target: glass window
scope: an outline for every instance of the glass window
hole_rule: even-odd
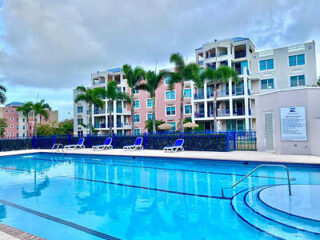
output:
[[[134,122],[140,122],[140,116],[141,115],[138,114],[134,115]]]
[[[261,71],[266,70],[273,69],[274,67],[274,60],[272,59],[269,59],[265,60],[261,60],[260,63],[260,69]]]
[[[133,90],[134,94],[138,94],[139,93],[139,89],[134,88]]]
[[[261,81],[261,87],[262,91],[264,89],[274,89],[274,79],[264,79],[262,80]]]
[[[166,107],[166,114],[167,116],[174,115],[175,115],[175,108],[176,110],[175,106],[169,106],[171,107]]]
[[[185,105],[185,114],[191,114],[192,113],[192,109],[191,105]]]
[[[148,113],[147,116],[147,120],[152,120],[152,113]]]
[[[305,63],[305,55],[303,54],[299,54],[301,55],[297,55],[289,56],[289,66],[291,66],[304,65]]]
[[[81,118],[80,117],[77,121],[78,125],[84,124],[83,123],[83,119]]]
[[[169,122],[169,125],[170,123],[173,127],[172,126],[171,130],[176,130],[176,122]]]
[[[147,108],[152,108],[153,100],[154,99],[149,98],[151,99],[147,99]]]
[[[136,135],[140,135],[140,129],[134,129],[134,134]]]
[[[140,108],[140,100],[135,100],[134,103],[134,108],[136,109]]]
[[[168,85],[169,83],[170,77],[169,76],[165,76],[165,84]]]
[[[290,79],[290,85],[291,87],[304,86],[305,84],[305,76],[303,75],[299,75],[297,76],[291,76]]]
[[[83,111],[83,106],[77,106],[77,113],[82,113]]]
[[[174,90],[172,91],[166,91],[165,99],[168,100],[175,100],[175,91]]]
[[[184,97],[187,98],[191,98],[191,88],[187,88],[189,89],[184,89]]]

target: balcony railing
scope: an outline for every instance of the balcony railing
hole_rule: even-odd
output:
[[[237,108],[233,110],[233,115],[237,116],[241,116],[245,115],[245,108]]]
[[[217,116],[218,117],[223,117],[230,116],[230,110],[228,109],[218,109]]]
[[[204,99],[204,94],[202,93],[199,94],[197,93],[194,94],[194,99]]]
[[[196,117],[194,118],[204,118],[204,112],[195,112],[194,116]]]
[[[106,126],[106,124],[105,123],[101,123],[97,122],[94,124],[94,128],[105,128]]]
[[[244,88],[242,87],[236,87],[236,88],[232,90],[232,94],[233,96],[237,96],[244,95]]]
[[[122,108],[121,107],[117,107],[116,109],[117,113],[122,113]]]
[[[94,109],[94,114],[105,114],[105,110],[98,109]]]
[[[246,57],[246,51],[237,51],[239,52],[235,52],[235,58],[238,59],[236,58],[241,58]]]

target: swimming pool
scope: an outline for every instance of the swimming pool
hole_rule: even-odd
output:
[[[227,188],[258,165],[254,163],[223,161],[190,160],[184,159],[117,156],[104,156],[48,153],[31,154],[0,157],[0,222],[47,239],[197,239],[201,240],[220,239],[320,239],[320,225],[318,219],[308,219],[281,211],[271,204],[277,204],[277,194],[282,200],[287,198],[287,182],[285,171],[279,168],[263,168],[245,180],[232,190],[226,189],[224,198],[221,194],[221,188]],[[307,199],[310,186],[316,187],[320,185],[320,167],[303,165],[287,165],[290,169],[294,197],[298,187],[303,189]],[[314,211],[319,211],[320,207]]]

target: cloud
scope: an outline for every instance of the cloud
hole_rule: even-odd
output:
[[[313,40],[320,40],[320,26],[317,21],[317,13],[320,8],[320,1],[316,0],[303,1],[299,0],[271,0],[267,1],[245,0],[234,1],[220,0],[116,0],[6,0],[1,11],[0,28],[0,81],[32,88],[57,89],[69,89],[70,98],[75,86],[89,83],[90,74],[96,71],[121,66],[125,63],[153,67],[156,61],[162,66],[167,66],[170,53],[178,51],[190,59],[194,59],[194,49],[209,41],[237,36],[250,37],[259,49],[264,48],[278,47]]]

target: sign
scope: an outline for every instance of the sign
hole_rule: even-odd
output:
[[[281,131],[281,140],[284,141],[307,141],[306,120],[306,114],[305,107],[286,107],[284,108],[280,108]]]

